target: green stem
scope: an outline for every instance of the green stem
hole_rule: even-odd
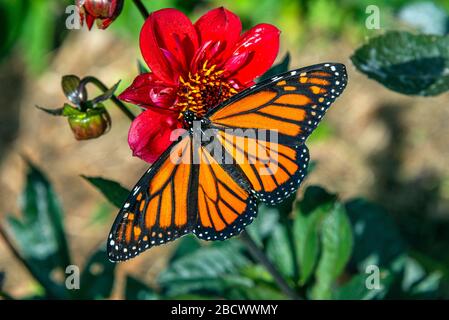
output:
[[[289,286],[283,277],[261,249],[258,246],[247,232],[243,231],[240,236],[240,240],[245,243],[251,255],[260,263],[264,266],[271,275],[279,287],[286,296],[293,300],[301,300],[300,296]]]
[[[143,4],[141,0],[133,0],[134,3],[146,21],[147,17],[148,19],[149,14],[148,10],[146,8]]]
[[[108,87],[102,82],[98,79],[92,76],[87,76],[81,80],[80,86],[81,91],[82,89],[81,87],[87,85],[88,83],[92,83],[93,84],[105,93],[108,89]],[[135,115],[127,108],[125,104],[118,99],[114,94],[110,99],[111,99],[118,108],[132,121],[135,119]]]

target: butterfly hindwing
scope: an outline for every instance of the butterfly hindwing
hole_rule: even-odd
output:
[[[233,172],[225,169],[226,165],[220,163],[202,146],[198,151],[200,162],[198,166],[198,211],[197,224],[193,231],[199,238],[206,240],[224,240],[238,234],[243,230],[245,226],[249,225],[257,215],[257,202],[247,185],[241,183],[242,177],[237,176],[239,172]]]
[[[218,135],[217,139],[232,158],[237,171],[238,169],[248,181],[250,185],[250,189],[257,199],[265,203],[272,204],[281,202],[297,190],[306,174],[309,160],[309,153],[305,144],[284,144],[280,141],[272,141],[246,136],[236,135],[226,131],[218,131]]]
[[[190,193],[190,187],[193,182],[193,175],[191,163],[192,149],[191,135],[185,137],[178,143],[173,144],[155,164],[146,172],[133,189],[121,209],[112,227],[108,240],[108,256],[111,261],[121,261],[126,260],[153,246],[162,244],[175,239],[191,231],[191,227],[195,221],[190,209],[192,202],[188,199],[194,199]]]

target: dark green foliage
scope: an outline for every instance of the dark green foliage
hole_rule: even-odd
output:
[[[118,208],[122,206],[126,199],[130,191],[123,187],[118,183],[110,180],[99,177],[93,177],[81,176],[93,185],[99,190],[100,190],[109,202]]]
[[[418,260],[409,256],[405,245],[388,214],[380,207],[361,199],[342,203],[336,196],[317,186],[306,188],[302,199],[293,204],[293,213],[289,214],[292,204],[276,207],[260,206],[258,220],[247,228],[248,232],[271,260],[289,285],[306,299],[354,299],[433,298],[441,296],[441,284],[444,274],[439,268],[428,270],[422,266]],[[253,260],[244,244],[237,238],[222,242],[203,242],[191,235],[179,239],[166,268],[157,277],[157,290],[132,277],[127,277],[124,295],[127,299],[287,299],[269,272]],[[21,219],[11,217],[9,225],[21,255],[35,278],[44,289],[33,298],[76,299],[102,299],[110,297],[114,282],[114,265],[108,261],[103,246],[90,257],[81,273],[80,290],[67,290],[63,280],[58,281],[53,278],[56,271],[64,273],[71,260],[63,225],[63,213],[49,182],[37,168],[30,164],[26,187],[22,199],[23,215]],[[110,200],[126,198],[127,190],[117,183],[99,178],[87,178]],[[369,264],[379,267],[379,289],[369,289],[366,284],[370,275]],[[0,291],[3,298],[10,298],[6,293]]]
[[[26,267],[37,282],[41,285],[43,290],[37,294],[34,298],[68,299],[73,298],[83,299],[106,298],[110,296],[113,284],[115,265],[108,261],[103,246],[90,257],[85,268],[81,273],[80,290],[67,290],[65,283],[65,276],[68,276],[67,267],[72,265],[64,224],[64,215],[57,196],[48,180],[39,169],[30,163],[25,188],[20,200],[22,215],[18,217],[8,216],[8,233],[16,246]]]
[[[266,80],[283,73],[288,71],[289,69],[290,59],[290,55],[291,54],[287,53],[279,64],[276,65],[269,69],[266,73],[262,75],[258,81],[260,82]]]
[[[351,59],[355,66],[369,77],[379,82],[388,88],[397,92],[410,95],[432,96],[440,94],[449,89],[449,75],[446,73],[449,66],[449,36],[427,35],[417,35],[406,32],[389,32],[385,34],[371,39],[364,45],[355,51]]]
[[[130,300],[154,300],[159,298],[158,294],[152,289],[145,284],[138,280],[130,276],[126,277],[125,295],[125,299]]]

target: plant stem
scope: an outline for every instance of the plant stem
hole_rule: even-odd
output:
[[[254,241],[249,234],[245,231],[243,231],[240,236],[240,239],[244,242],[248,249],[251,255],[260,263],[264,266],[271,275],[279,287],[283,292],[286,295],[293,300],[299,300],[301,299],[297,293],[290,287],[276,268]]]
[[[80,87],[87,85],[88,83],[92,83],[93,84],[105,93],[108,89],[108,87],[102,82],[98,79],[92,76],[87,76],[81,80]],[[119,100],[115,95],[112,95],[110,99],[111,99],[118,108],[132,121],[135,119],[135,115],[126,107],[124,103]],[[84,88],[80,88],[81,90]]]
[[[133,0],[134,3],[146,21],[147,17],[148,19],[149,14],[148,10],[146,8],[143,4],[141,0]]]

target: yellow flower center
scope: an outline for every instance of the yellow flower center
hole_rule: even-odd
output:
[[[180,76],[180,87],[177,94],[178,95],[177,104],[180,111],[179,118],[183,118],[183,112],[188,110],[194,112],[197,117],[202,117],[210,109],[214,107],[223,101],[229,98],[238,92],[223,76],[224,71],[220,70],[216,70],[216,65],[208,66],[206,61],[200,70],[195,74],[189,73],[187,80]]]

